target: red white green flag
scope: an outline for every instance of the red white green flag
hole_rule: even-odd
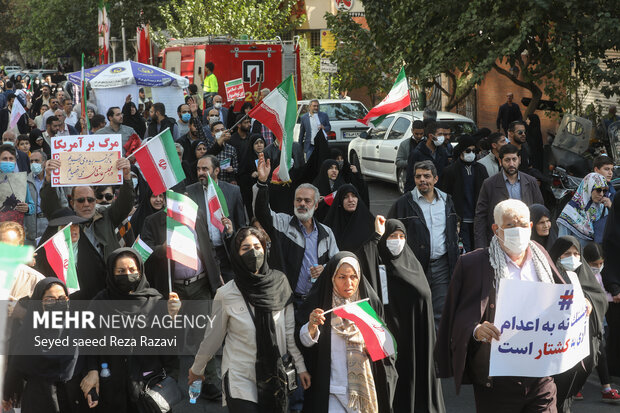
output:
[[[221,219],[229,216],[226,200],[219,186],[209,175],[208,177],[207,200],[209,212],[210,223],[214,225],[220,232],[224,231],[225,227]]]
[[[360,331],[363,337],[367,350],[373,362],[395,354],[397,349],[396,342],[393,336],[379,317],[366,299],[352,303],[333,309],[334,314],[342,318],[352,321]]]
[[[358,121],[367,125],[369,122],[376,126],[389,114],[402,110],[411,104],[408,84],[405,72],[403,67],[400,71],[393,86],[387,96],[375,107],[371,109],[363,119],[358,119]]]
[[[76,291],[80,289],[77,277],[76,267],[71,238],[70,224],[59,231],[43,245],[48,263],[55,273],[58,278],[66,285],[70,292]]]
[[[166,195],[167,211],[167,215],[177,221],[195,230],[196,219],[198,211],[198,206],[190,197],[171,191],[167,191]]]
[[[132,246],[132,248],[135,250],[139,253],[141,257],[143,262],[146,262],[150,256],[153,252],[153,250],[141,239],[139,235]]]
[[[195,270],[198,270],[198,264],[197,245],[195,233],[190,228],[184,225],[167,216],[167,258],[175,261]]]
[[[335,191],[327,195],[323,198],[323,201],[329,206],[331,206],[337,193],[337,191]]]
[[[272,131],[278,140],[281,152],[279,178],[284,182],[288,182],[291,180],[288,172],[292,166],[292,147],[294,138],[293,133],[297,115],[297,101],[295,91],[295,86],[292,75],[291,75],[260,101],[258,105],[248,113],[249,117],[256,119]]]
[[[179,159],[171,132],[169,128],[167,128],[138,149],[132,154],[136,159],[141,171],[149,185],[154,195],[158,195],[182,181],[186,177]]]

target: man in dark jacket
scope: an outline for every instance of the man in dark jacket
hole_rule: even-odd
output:
[[[445,138],[443,135],[438,133],[438,130],[446,129],[442,124],[433,121],[429,121],[425,128],[426,139],[420,142],[410,154],[407,167],[407,176],[405,186],[405,192],[411,191],[415,187],[414,172],[414,167],[416,163],[427,160],[431,161],[434,165],[440,179],[441,178],[445,167],[448,166],[448,153],[443,145]]]
[[[497,132],[500,132],[500,127],[503,129],[504,133],[508,134],[508,128],[511,122],[519,120],[522,120],[522,115],[518,104],[513,101],[514,97],[512,91],[507,94],[507,101],[499,107],[496,123],[497,128]]]
[[[497,204],[509,198],[521,200],[528,206],[535,204],[545,204],[537,180],[531,176],[519,171],[520,160],[518,148],[511,144],[506,144],[500,149],[499,154],[501,165],[501,172],[484,180],[476,206],[476,211],[474,220],[475,248],[484,248],[488,246],[493,236],[491,228],[493,221],[493,210]]]
[[[148,126],[147,131],[147,137],[154,137],[166,129],[169,128],[175,141],[179,139],[178,133],[178,129],[175,120],[171,118],[166,116],[165,104],[158,102],[154,103],[150,110],[151,121]]]
[[[460,238],[467,253],[474,250],[474,219],[476,206],[481,187],[484,181],[488,176],[486,169],[483,165],[475,162],[475,140],[471,137],[466,135],[460,137],[459,143],[454,149],[454,153],[455,161],[445,169],[441,187],[447,194],[451,195],[454,203],[455,210],[460,221]]]
[[[407,228],[407,242],[424,268],[431,289],[436,329],[438,327],[451,276],[459,254],[458,246],[457,219],[451,196],[435,188],[438,178],[434,163],[428,160],[419,162],[414,166],[416,186],[413,190],[404,194],[397,200],[388,213],[388,218],[400,219]]]

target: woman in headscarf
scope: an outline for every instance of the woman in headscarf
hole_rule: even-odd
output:
[[[431,292],[424,270],[406,241],[406,230],[401,221],[394,219],[385,220],[383,216],[377,216],[374,224],[375,232],[374,237],[366,243],[358,253],[363,273],[375,290],[384,306],[386,324],[395,337],[398,349],[396,364],[398,375],[393,405],[394,412],[445,412],[441,385],[435,373],[433,354],[435,343],[435,328]]]
[[[331,158],[337,161],[339,166],[340,174],[346,183],[354,185],[357,189],[361,200],[369,207],[370,204],[368,188],[363,176],[356,166],[350,164],[339,149],[333,148],[331,151]]]
[[[257,163],[259,154],[264,152],[265,146],[265,142],[264,137],[260,134],[252,134],[250,137],[250,149],[239,165],[238,182],[247,213],[250,218],[254,215],[252,205],[253,194],[252,193],[252,186],[257,182]]]
[[[534,204],[529,207],[530,211],[531,222],[533,223],[533,228],[531,234],[531,240],[535,241],[538,243],[548,251],[549,251],[557,239],[558,237],[558,231],[556,225],[552,220],[551,212],[543,205],[539,204]]]
[[[332,201],[331,200],[326,202],[324,199],[334,192],[338,190],[339,187],[345,184],[344,180],[340,174],[337,160],[330,159],[323,161],[318,176],[313,180],[313,185],[319,189],[319,195],[322,197],[317,210],[315,216],[319,221],[323,222],[323,220],[327,214],[330,205],[327,203]]]
[[[345,184],[339,188],[325,219],[324,224],[331,228],[334,234],[339,250],[355,252],[374,234],[374,224],[375,218],[361,198],[359,193],[355,186],[349,184]]]
[[[134,129],[140,139],[144,138],[146,130],[146,124],[144,118],[140,114],[134,102],[130,101],[125,103],[122,109],[123,117],[123,124],[130,127]]]
[[[253,227],[244,227],[237,232],[231,247],[231,264],[235,275],[233,280],[217,290],[213,304],[212,316],[217,321],[213,328],[208,329],[188,375],[188,383],[202,379],[206,365],[224,343],[221,369],[224,395],[229,412],[256,413],[260,412],[288,413],[288,391],[282,375],[282,358],[290,352],[304,388],[310,386],[310,378],[294,339],[294,312],[292,302],[292,291],[286,277],[282,272],[270,269],[265,258],[267,248],[265,235]]]
[[[26,413],[55,413],[76,412],[81,396],[77,383],[70,382],[74,375],[78,358],[77,348],[63,349],[59,352],[51,351],[46,353],[36,348],[26,348],[34,345],[34,336],[49,339],[63,338],[69,333],[62,329],[42,328],[33,330],[34,312],[66,310],[69,308],[69,293],[64,283],[58,279],[50,277],[39,281],[29,299],[23,299],[19,302],[27,311],[20,328],[16,330],[11,342],[11,348],[4,385],[2,403],[4,411],[8,411],[13,407],[18,407],[21,399],[21,412]]]
[[[349,252],[339,252],[330,260],[297,313],[297,325],[296,336],[300,341],[305,361],[312,378],[312,385],[304,394],[304,412],[309,413],[342,412],[377,413],[392,412],[391,407],[397,375],[393,356],[373,362],[368,355],[364,340],[358,328],[350,321],[337,316],[332,312],[327,315],[323,314],[326,310],[369,297],[369,303],[379,317],[383,319],[383,306],[370,285],[362,275],[359,262],[354,254]]]
[[[190,147],[190,151],[191,155],[189,156],[187,161],[190,165],[189,170],[191,175],[186,177],[188,185],[198,182],[197,171],[197,163],[200,158],[207,152],[208,144],[205,140],[196,140],[191,142]]]
[[[135,238],[139,236],[142,230],[143,225],[146,218],[165,207],[166,203],[166,197],[164,192],[158,195],[154,195],[150,186],[147,186],[144,191],[140,196],[137,208],[130,221]]]
[[[575,273],[581,286],[585,297],[591,305],[591,312],[589,316],[590,356],[569,370],[553,377],[557,388],[557,402],[558,412],[569,412],[573,397],[580,391],[593,368],[597,363],[603,328],[603,320],[608,307],[606,294],[597,281],[588,265],[582,265],[580,242],[574,236],[561,236],[554,244],[549,251],[549,255],[566,281],[569,279],[567,272]]]
[[[599,220],[607,213],[607,209],[603,203],[604,196],[608,189],[608,185],[604,176],[597,173],[591,173],[585,176],[572,198],[564,208],[557,220],[559,228],[559,236],[565,236],[570,235],[576,237],[582,246],[585,246],[588,242],[600,237],[602,238],[602,234],[595,233],[595,228],[599,228],[593,224]]]
[[[98,389],[99,400],[94,405],[100,405],[101,411],[120,413],[131,412],[144,412],[140,392],[144,381],[161,374],[164,364],[171,357],[133,354],[134,349],[130,347],[124,355],[86,356],[86,368],[88,372],[80,384],[84,396],[90,402],[89,392],[93,388]],[[96,314],[115,314],[135,316],[143,316],[149,326],[155,315],[169,315],[174,318],[182,305],[175,293],[171,293],[167,305],[167,310],[162,311],[162,307],[157,305],[163,298],[158,291],[150,287],[144,272],[144,266],[141,256],[133,248],[120,248],[112,252],[107,261],[108,272],[106,282],[106,288],[98,293],[91,302],[89,309]],[[111,374],[108,378],[100,378],[99,369],[103,363],[107,363]],[[130,330],[114,330],[118,337],[127,334],[132,337]]]
[[[30,144],[30,148],[31,152],[38,150],[43,150],[47,156],[48,160],[51,155],[51,148],[45,140],[42,135],[42,131],[36,128],[29,133]]]

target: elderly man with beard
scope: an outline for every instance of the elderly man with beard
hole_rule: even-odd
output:
[[[283,257],[283,261],[279,267],[287,276],[294,293],[294,299],[296,306],[304,300],[314,282],[320,275],[329,259],[339,252],[335,238],[331,229],[315,220],[313,216],[319,202],[319,190],[311,184],[302,184],[295,190],[294,205],[294,216],[273,212],[269,205],[269,193],[267,181],[271,170],[271,163],[261,152],[259,156],[257,169],[258,177],[257,185],[258,189],[254,207],[254,213],[259,222],[271,238],[273,247],[287,252]]]

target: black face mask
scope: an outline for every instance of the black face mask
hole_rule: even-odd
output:
[[[140,274],[138,273],[131,274],[115,275],[114,278],[116,284],[120,290],[126,293],[133,291],[135,291],[138,286],[140,282]]]
[[[241,255],[241,258],[244,263],[246,267],[250,272],[255,273],[263,266],[264,260],[264,254],[256,249],[252,249]]]
[[[43,307],[45,311],[67,311],[69,308],[69,301],[65,301],[67,302],[56,302],[53,304],[43,304]]]

